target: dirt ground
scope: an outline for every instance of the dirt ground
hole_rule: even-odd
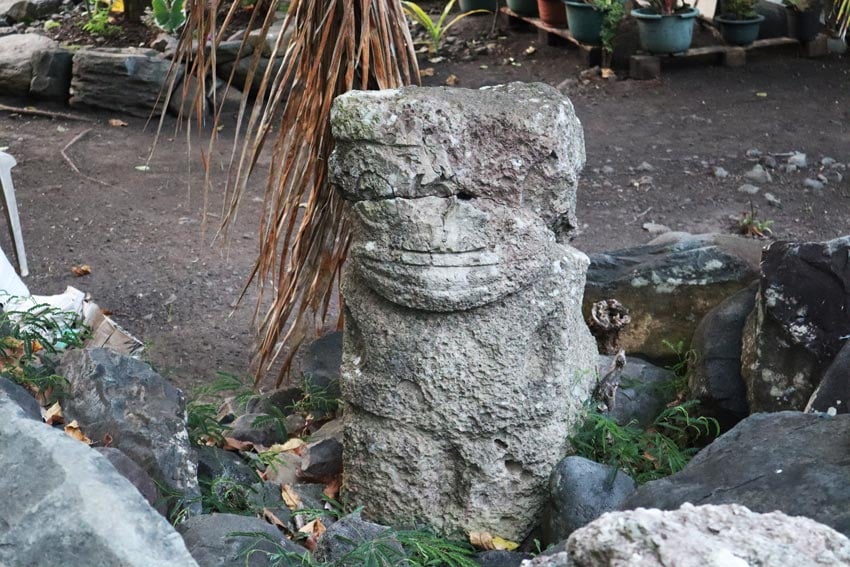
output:
[[[846,164],[850,161],[850,83],[848,59],[834,56],[818,60],[765,56],[737,69],[704,66],[671,70],[658,82],[582,80],[575,51],[538,45],[534,33],[506,32],[488,40],[491,18],[469,18],[457,27],[460,41],[475,40],[480,55],[453,57],[421,66],[435,68],[425,85],[443,84],[453,74],[461,88],[513,81],[542,81],[555,85],[572,78],[566,89],[586,130],[587,166],[578,191],[578,215],[584,229],[573,245],[589,253],[644,243],[652,237],[642,226],[648,221],[691,232],[734,231],[733,220],[753,206],[760,219],[772,220],[776,238],[818,240],[850,233],[850,164],[839,183],[833,173],[823,191],[805,189],[803,180],[817,175],[821,158],[827,156]],[[156,131],[141,120],[107,113],[89,114],[93,124],[0,113],[0,144],[20,162],[13,171],[31,271],[26,281],[35,294],[60,293],[68,284],[89,292],[117,321],[146,342],[155,368],[188,390],[220,371],[246,374],[254,338],[251,323],[254,292],[233,315],[231,307],[248,276],[256,249],[262,179],[258,176],[231,232],[227,248],[211,242],[217,218],[202,232],[202,172],[196,155],[202,143],[196,139],[193,158],[187,159],[185,132],[174,135],[174,122],[170,122],[146,173],[134,168],[145,163]],[[746,157],[751,148],[766,153],[806,152],[811,167],[798,173],[772,172],[773,178],[755,197],[737,192],[743,174],[756,162]],[[60,152],[75,136],[91,129],[66,151],[82,172],[109,185],[101,185],[74,173]],[[211,161],[221,177],[226,173],[226,141],[233,138],[232,128],[224,130],[221,150]],[[80,278],[72,276],[71,266],[89,263],[93,273]],[[213,214],[222,206],[220,193],[208,196]],[[782,205],[769,206],[763,195],[769,191]],[[108,126],[109,118],[122,118],[128,127]],[[725,179],[712,175],[715,165],[729,171]],[[10,257],[12,248],[5,233],[0,244]]]

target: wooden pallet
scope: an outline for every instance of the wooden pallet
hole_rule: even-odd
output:
[[[784,50],[807,57],[819,57],[828,54],[826,35],[820,35],[811,42],[801,42],[795,38],[783,37],[758,40],[747,46],[717,45],[690,49],[682,53],[666,55],[635,54],[629,58],[629,77],[635,79],[656,79],[660,77],[662,67],[696,63],[709,64],[720,64],[730,67],[739,67],[745,65],[749,54],[760,52],[775,52]]]
[[[538,18],[519,15],[503,5],[500,9],[500,17],[510,28],[533,27],[537,29],[539,43],[546,45],[565,45],[577,48],[586,66],[595,66],[601,63],[602,56],[601,47],[582,43],[575,39],[567,28],[557,28],[548,25]]]

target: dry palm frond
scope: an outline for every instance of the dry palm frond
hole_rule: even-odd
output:
[[[333,98],[349,90],[394,88],[418,81],[418,70],[412,42],[399,0],[293,0],[270,59],[283,55],[282,66],[269,65],[264,74],[259,73],[260,49],[254,51],[246,85],[235,85],[246,92],[242,99],[224,201],[222,231],[233,220],[264,145],[274,143],[266,186],[258,257],[248,283],[258,283],[259,293],[256,316],[259,323],[260,341],[255,359],[255,379],[258,383],[286,346],[288,350],[275,384],[280,384],[300,343],[322,328],[348,247],[349,229],[344,216],[344,204],[328,181],[327,162],[333,147],[329,117]],[[184,111],[202,121],[207,77],[215,78],[215,49],[192,51],[192,38],[206,38],[216,47],[223,39],[223,31],[237,10],[238,0],[227,7],[219,0],[208,2],[190,0],[188,20],[177,51],[200,88],[193,94],[184,88]],[[264,10],[254,9],[248,29],[260,29],[264,38],[273,24],[276,1]],[[204,155],[211,155],[223,103],[212,100],[215,111],[210,147]],[[247,105],[249,87],[259,81],[253,108]],[[262,301],[271,288],[271,306],[262,314]],[[210,168],[205,159],[207,190],[210,182]],[[248,119],[243,139],[239,137],[244,119]],[[217,24],[217,14],[226,13],[223,23]],[[247,32],[241,48],[247,53]]]

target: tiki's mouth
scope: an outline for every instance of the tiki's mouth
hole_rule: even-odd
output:
[[[390,301],[407,307],[433,311],[451,311],[469,309],[492,302],[529,284],[539,270],[540,249],[551,239],[541,220],[533,215],[489,201],[474,199],[466,201],[453,198],[425,197],[417,199],[400,199],[360,202],[354,206],[356,239],[351,251],[353,266],[369,287]]]

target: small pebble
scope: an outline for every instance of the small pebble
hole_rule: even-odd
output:
[[[824,167],[829,167],[833,166],[836,162],[836,160],[830,157],[823,157],[821,160],[821,165]]]
[[[796,152],[787,159],[787,164],[796,166],[801,169],[807,167],[807,158],[806,154],[800,152]]]
[[[670,228],[664,225],[652,222],[647,222],[642,225],[642,228],[648,232],[653,235],[658,235],[666,233],[671,231]]]
[[[819,180],[815,179],[808,178],[803,181],[803,185],[807,188],[818,191],[823,190],[825,184]]]
[[[724,168],[719,166],[715,166],[713,169],[713,175],[717,178],[722,179],[728,177],[729,173]]]
[[[614,171],[615,171],[613,167],[608,165],[606,165],[601,168],[602,173],[606,175],[610,175],[614,173]]]
[[[762,154],[760,150],[753,148],[752,149],[748,149],[746,152],[746,157],[751,158],[757,158],[761,156]]]
[[[760,188],[751,184],[744,184],[737,188],[737,192],[750,195],[754,195],[760,192]]]
[[[773,156],[768,155],[761,157],[761,163],[766,167],[770,169],[775,169],[778,165],[776,160]]]
[[[772,178],[769,172],[761,165],[757,164],[750,170],[744,174],[745,177],[757,183],[768,183],[772,181]]]
[[[768,204],[775,207],[781,207],[781,203],[780,199],[775,196],[771,193],[764,193],[764,197]]]
[[[655,167],[645,161],[636,167],[637,172],[638,171],[645,172],[649,172],[654,171]]]
[[[789,173],[793,173],[797,171],[798,171],[798,167],[796,165],[790,164],[783,164],[780,168],[782,172]]]

